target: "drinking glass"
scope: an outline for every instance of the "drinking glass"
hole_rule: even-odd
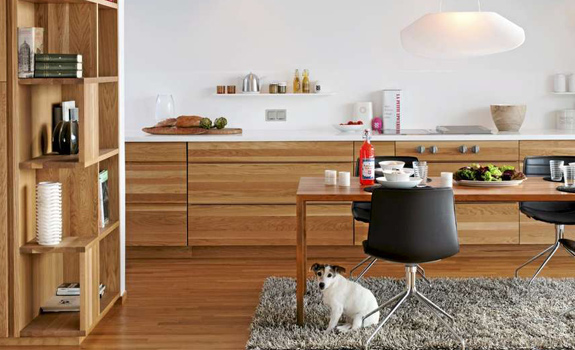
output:
[[[564,161],[560,160],[550,160],[549,165],[550,163],[550,168],[551,180],[554,181],[561,181],[563,176],[562,172],[562,168],[564,164]]]
[[[419,174],[415,176],[420,178],[422,179],[418,187],[426,187],[427,185],[428,170],[428,166],[426,165],[417,165],[416,167],[414,163],[414,170],[415,174]]]
[[[171,118],[175,118],[175,105],[174,100],[172,95],[162,94],[158,94],[156,101],[155,117],[156,123],[166,119]]]
[[[575,166],[566,166],[562,169],[564,169],[564,177],[565,187],[575,187]]]
[[[418,177],[422,178],[418,172],[418,167],[421,166],[427,166],[427,161],[415,161],[413,162],[414,176],[416,177]]]

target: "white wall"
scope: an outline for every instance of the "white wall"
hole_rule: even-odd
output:
[[[437,61],[415,57],[402,50],[399,38],[400,30],[425,13],[438,10],[439,0],[179,0],[126,0],[125,39],[126,79],[126,129],[131,130],[154,124],[155,94],[168,93],[175,95],[177,114],[197,114],[211,117],[226,116],[232,126],[256,129],[297,129],[323,127],[346,120],[350,117],[353,101],[374,101],[374,110],[379,114],[381,104],[380,89],[401,88],[406,92],[407,108],[402,126],[406,128],[433,128],[438,124],[481,124],[493,127],[488,105],[499,103],[527,103],[528,113],[525,128],[554,128],[553,110],[575,107],[575,98],[551,96],[552,75],[557,72],[575,72],[575,0],[482,0],[483,10],[498,12],[526,29],[527,42],[520,48],[511,52],[488,57],[457,61]],[[324,86],[337,93],[335,97],[309,98],[220,98],[212,96],[217,85],[238,83],[250,70],[270,80],[291,80],[294,68],[310,68],[312,80],[320,80]],[[288,108],[288,123],[264,123],[264,111],[269,108]],[[475,0],[444,0],[444,10],[475,10]]]

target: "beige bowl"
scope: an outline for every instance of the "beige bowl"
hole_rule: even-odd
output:
[[[493,120],[496,126],[499,131],[506,131],[517,132],[521,127],[524,121],[527,109],[526,105],[491,105],[491,112]]]

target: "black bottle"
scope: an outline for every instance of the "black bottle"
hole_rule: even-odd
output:
[[[79,150],[79,131],[78,118],[79,112],[78,108],[71,108],[69,112],[70,112],[70,121],[64,121],[60,135],[59,142],[59,153],[71,155],[72,154],[78,154]]]

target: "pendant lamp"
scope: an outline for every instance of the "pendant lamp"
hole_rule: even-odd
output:
[[[525,41],[525,33],[522,28],[497,13],[491,12],[482,12],[480,3],[478,0],[479,12],[442,12],[442,3],[440,3],[440,12],[426,14],[401,31],[401,40],[403,48],[414,55],[437,59],[454,59],[489,55],[509,51],[520,47]]]

